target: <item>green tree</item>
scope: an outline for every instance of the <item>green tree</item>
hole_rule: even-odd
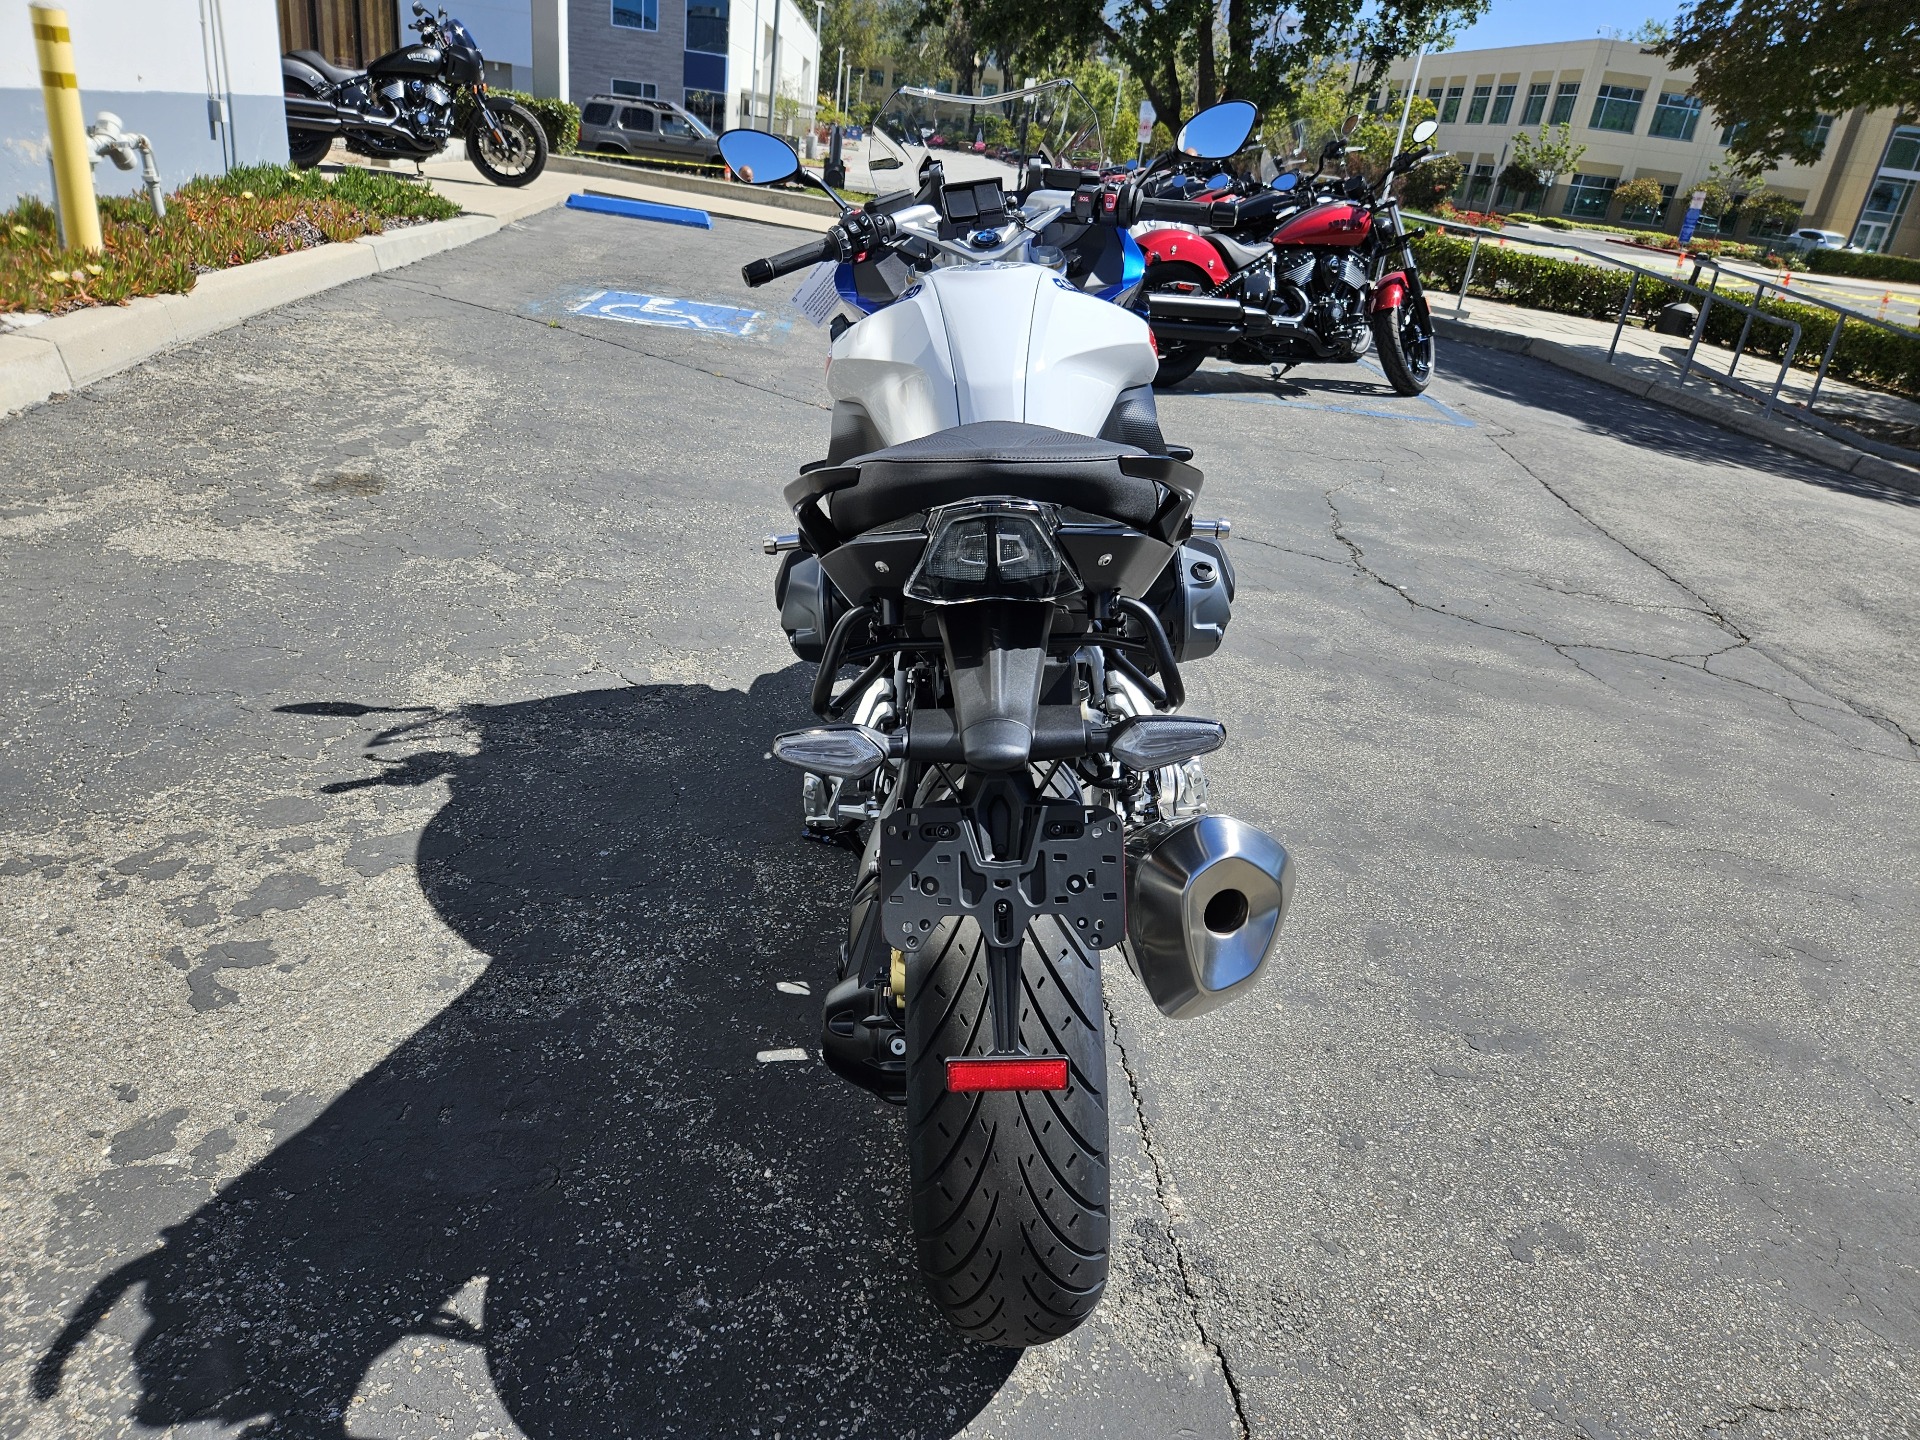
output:
[[[1188,114],[1224,98],[1247,98],[1267,110],[1291,102],[1294,79],[1318,55],[1351,56],[1351,93],[1369,88],[1392,60],[1424,44],[1444,44],[1456,29],[1483,13],[1489,0],[1047,0],[953,0],[980,42],[1032,73],[1068,68],[1095,49],[1121,64],[1139,83],[1161,119],[1175,132]],[[1283,29],[1280,22],[1290,9],[1302,17],[1297,34]]]
[[[1708,105],[1723,124],[1740,126],[1729,147],[1736,153],[1772,164],[1783,157],[1809,164],[1820,156],[1814,133],[1819,115],[1837,115],[1857,106],[1920,109],[1920,6],[1909,0],[1686,0],[1666,42],[1655,48],[1669,61],[1694,68],[1693,93]]]
[[[1622,183],[1615,190],[1614,199],[1620,207],[1621,218],[1629,220],[1650,217],[1656,221],[1663,218],[1660,213],[1664,209],[1665,193],[1660,181],[1643,176]]]
[[[1464,163],[1452,154],[1438,154],[1416,166],[1408,172],[1402,182],[1401,196],[1405,203],[1417,210],[1431,211],[1456,189],[1465,173]]]
[[[1507,189],[1520,194],[1543,195],[1561,175],[1571,173],[1586,151],[1586,146],[1573,144],[1571,128],[1567,123],[1554,128],[1543,124],[1535,135],[1522,131],[1515,134],[1511,156],[1498,179]]]
[[[1402,139],[1401,116],[1403,109],[1407,111],[1406,131],[1410,131],[1423,120],[1437,118],[1437,106],[1423,95],[1414,95],[1409,104],[1404,94],[1394,97],[1390,108],[1365,119],[1351,141],[1362,148],[1364,166],[1369,176],[1376,179],[1385,172],[1394,155],[1397,144],[1412,142]]]

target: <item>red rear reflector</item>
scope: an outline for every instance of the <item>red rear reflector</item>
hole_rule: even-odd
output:
[[[949,1090],[955,1092],[1028,1090],[1062,1091],[1068,1087],[1068,1063],[1065,1057],[970,1057],[947,1060],[947,1082]]]

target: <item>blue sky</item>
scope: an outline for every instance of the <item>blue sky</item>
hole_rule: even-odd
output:
[[[1678,0],[1580,0],[1570,5],[1561,0],[1494,0],[1485,16],[1460,35],[1453,48],[1465,50],[1590,38],[1605,26],[1631,31],[1650,18],[1670,20],[1679,8]]]

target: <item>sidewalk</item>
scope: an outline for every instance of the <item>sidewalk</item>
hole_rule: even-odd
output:
[[[1791,370],[1771,419],[1757,404],[1718,382],[1732,362],[1732,351],[1701,344],[1691,373],[1683,383],[1681,368],[1688,340],[1628,326],[1622,330],[1612,364],[1606,356],[1614,337],[1614,324],[1469,297],[1462,315],[1456,319],[1453,295],[1431,294],[1438,333],[1443,337],[1522,353],[1670,407],[1686,411],[1872,481],[1920,494],[1920,472],[1911,455],[1920,449],[1920,402],[1828,378],[1811,413],[1806,406],[1814,372]],[[1764,393],[1779,373],[1778,364],[1761,357],[1742,357],[1735,378]]]
[[[465,159],[445,158],[425,166],[428,183],[467,212],[451,220],[404,227],[343,244],[327,244],[202,275],[189,293],[137,298],[126,305],[91,307],[28,325],[0,329],[0,417],[94,383],[176,347],[240,323],[253,316],[344,283],[395,269],[489,236],[505,226],[564,203],[569,195],[585,189],[794,229],[823,233],[833,223],[830,217],[754,203],[752,196],[701,195],[595,174],[590,177],[550,169],[526,187],[506,189],[484,181]]]

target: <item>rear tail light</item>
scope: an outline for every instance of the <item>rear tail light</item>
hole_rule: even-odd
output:
[[[953,1092],[1029,1090],[1062,1091],[1068,1087],[1068,1063],[1066,1057],[981,1057],[953,1058],[947,1060],[947,1088]]]

